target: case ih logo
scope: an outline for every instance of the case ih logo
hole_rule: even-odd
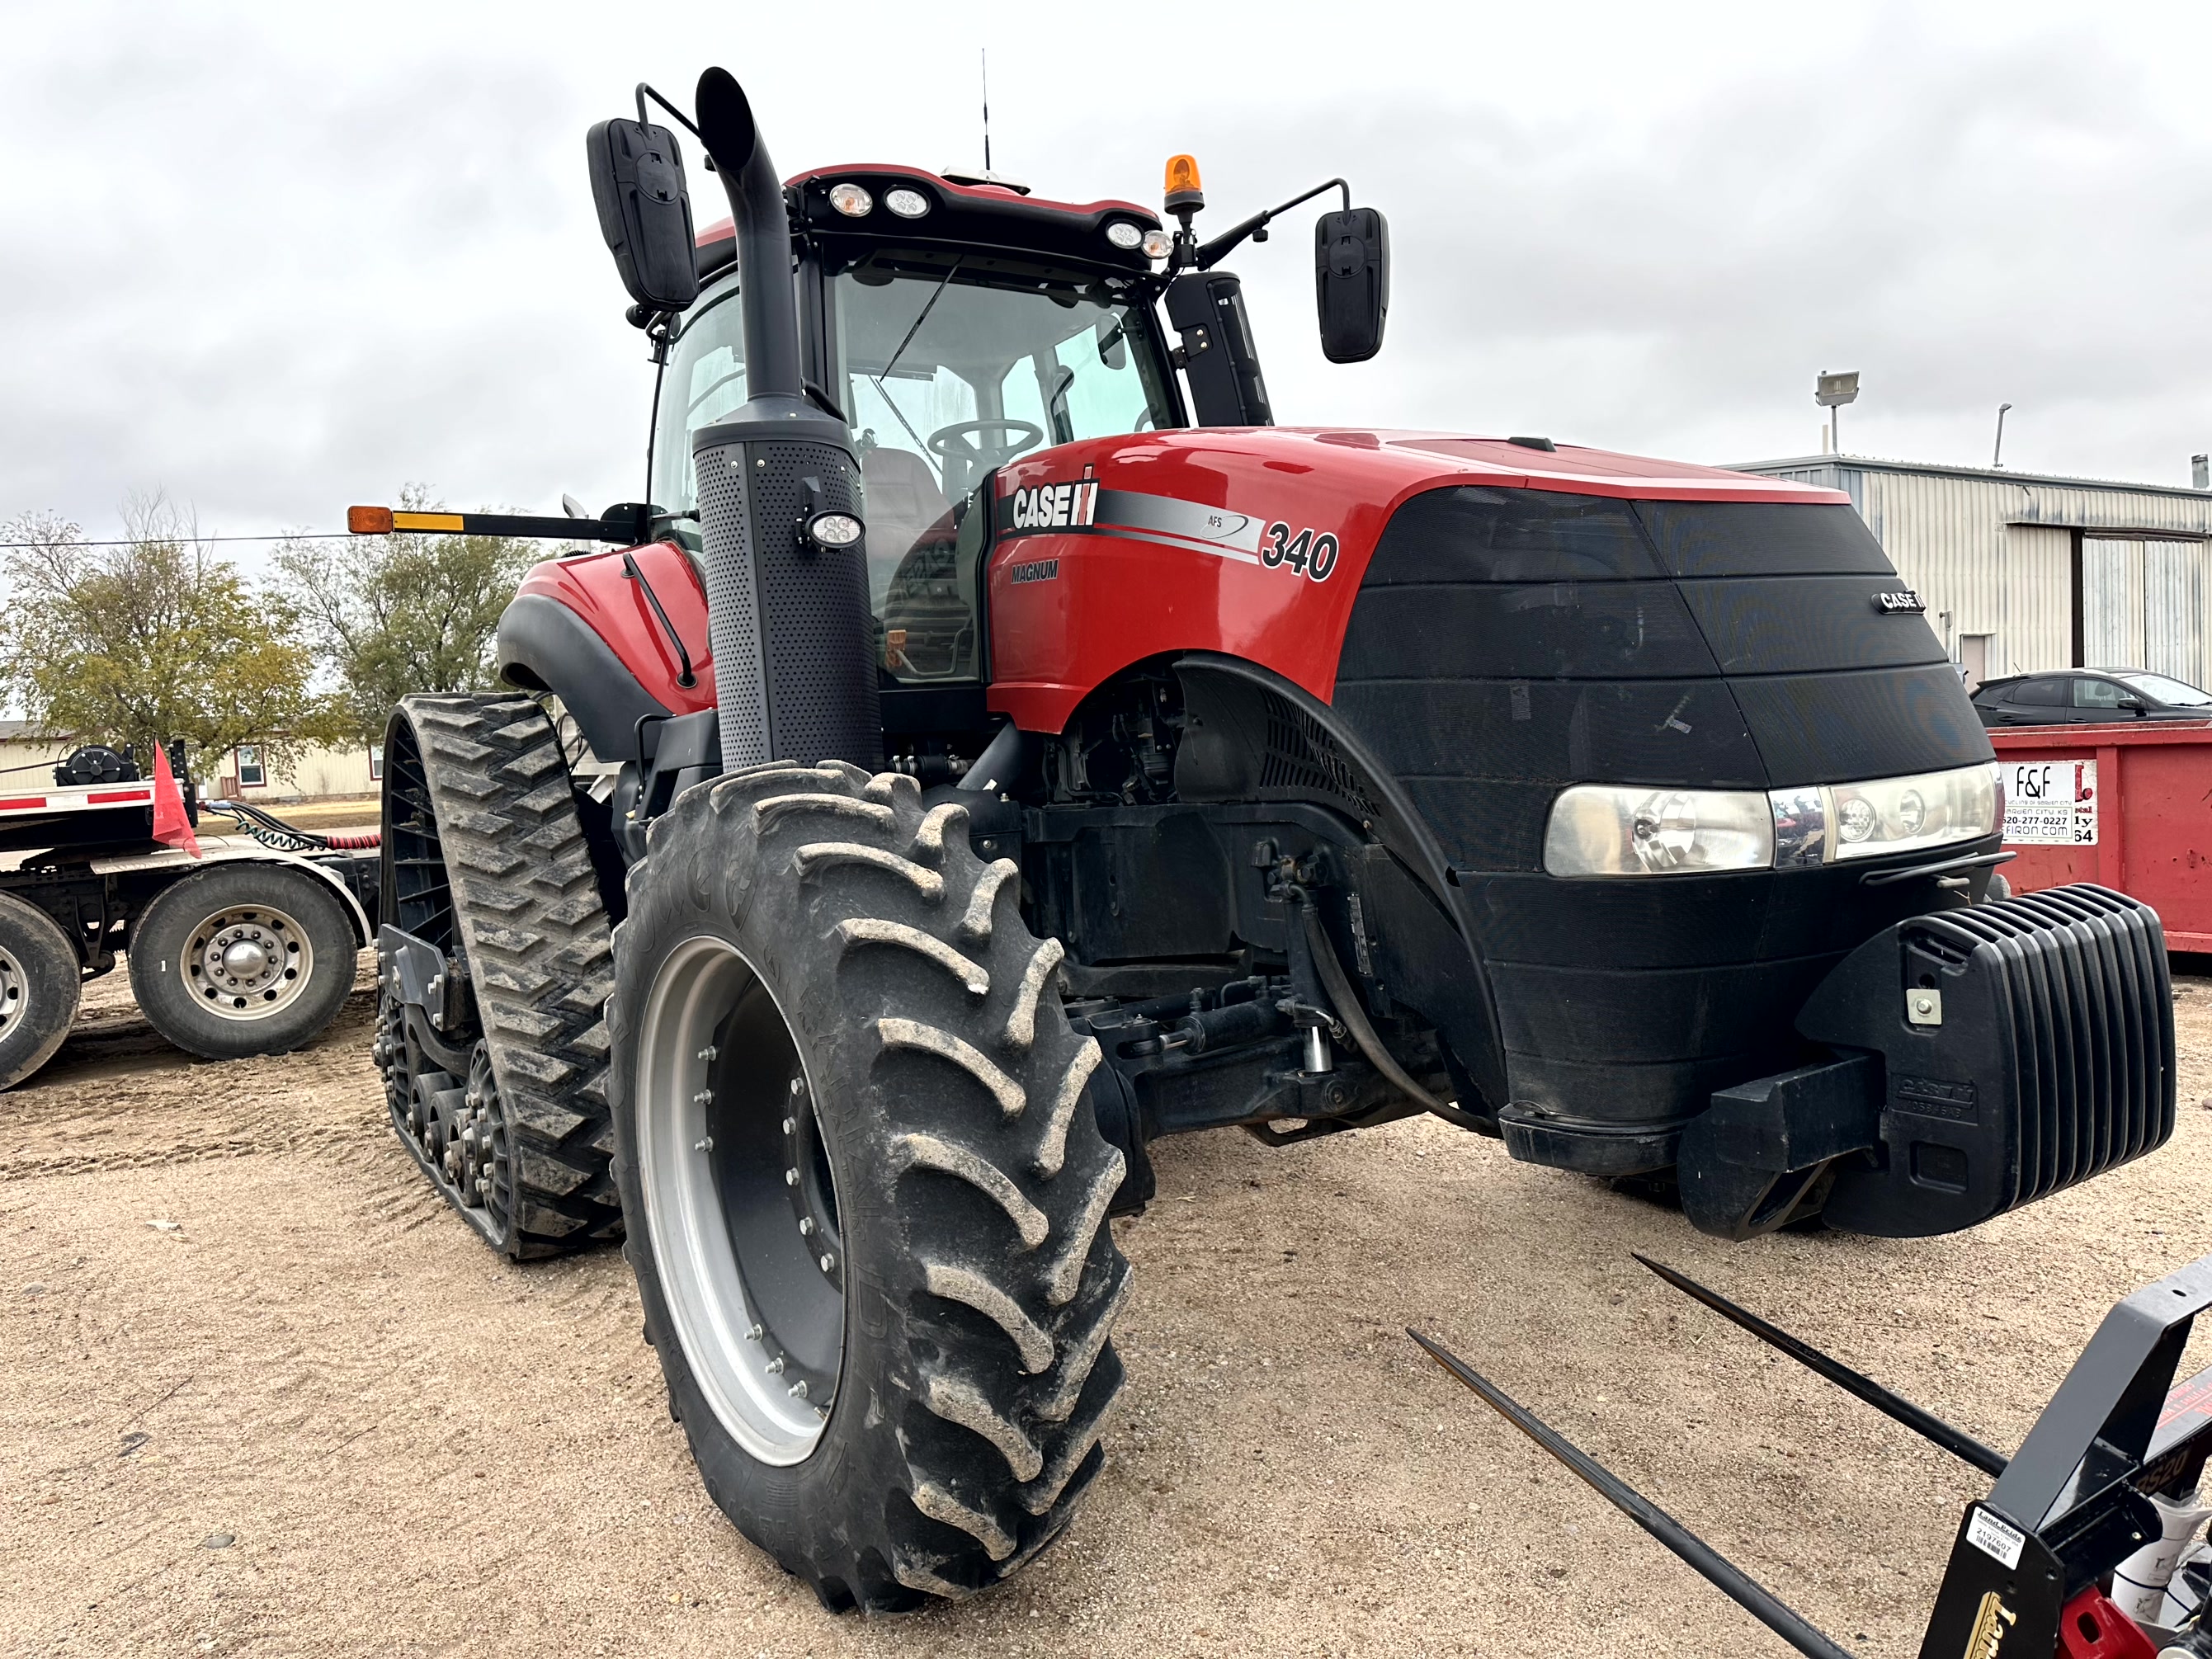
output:
[[[1015,490],[1012,501],[1012,524],[1017,529],[1091,526],[1094,520],[1100,486],[1086,473],[1085,478],[1077,482],[1050,483]]]
[[[1925,602],[1915,591],[1905,589],[1877,592],[1872,596],[1875,607],[1883,613],[1925,613]]]

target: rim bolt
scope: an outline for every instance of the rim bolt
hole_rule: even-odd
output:
[[[717,1057],[718,1050],[714,1045],[709,1044],[697,1050],[696,1057],[699,1060],[710,1062]]]
[[[824,1254],[819,1260],[820,1269],[826,1274],[834,1271],[836,1265],[835,1255]]]
[[[808,1382],[802,1378],[787,1390],[787,1395],[800,1400],[805,1400],[808,1397],[809,1390]]]
[[[694,1151],[702,1153],[711,1152],[714,1144],[710,1135],[702,1139],[695,1143]]]
[[[786,1171],[785,1178],[787,1186],[795,1188],[799,1182],[799,1171],[794,1168],[788,1168]]]
[[[811,1218],[804,1216],[799,1218],[798,1224],[799,1230],[802,1236],[810,1236],[814,1230],[814,1224]]]
[[[780,1355],[768,1363],[766,1370],[769,1375],[781,1375],[785,1369],[785,1358]]]
[[[781,1127],[782,1133],[787,1135],[792,1134],[795,1131],[796,1122],[794,1119],[787,1117],[782,1120]]]
[[[692,1096],[692,1103],[696,1105],[703,1105],[710,1103],[713,1099],[712,1090],[702,1090]]]
[[[759,1340],[765,1332],[762,1324],[757,1322],[749,1327],[744,1334],[744,1340]]]
[[[795,1076],[790,1079],[788,1087],[790,1094],[795,1098],[800,1097],[804,1092],[804,1085],[801,1078]]]

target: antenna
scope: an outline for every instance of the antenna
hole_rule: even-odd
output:
[[[989,126],[988,83],[988,48],[980,48],[983,152],[983,171],[988,177],[992,170]]]

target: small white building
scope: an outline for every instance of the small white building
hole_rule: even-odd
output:
[[[2212,684],[2212,584],[2206,569],[2212,526],[2212,490],[1937,465],[1832,454],[1752,463],[1736,469],[1846,491],[1905,579],[1926,601],[1929,619],[1972,686],[1983,678],[2057,667],[2096,665],[2142,667],[2203,686]]]

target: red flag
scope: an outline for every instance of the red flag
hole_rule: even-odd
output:
[[[157,742],[155,745],[155,778],[152,835],[155,840],[186,851],[194,858],[201,857],[201,848],[190,822],[180,790],[174,777],[165,748]]]

